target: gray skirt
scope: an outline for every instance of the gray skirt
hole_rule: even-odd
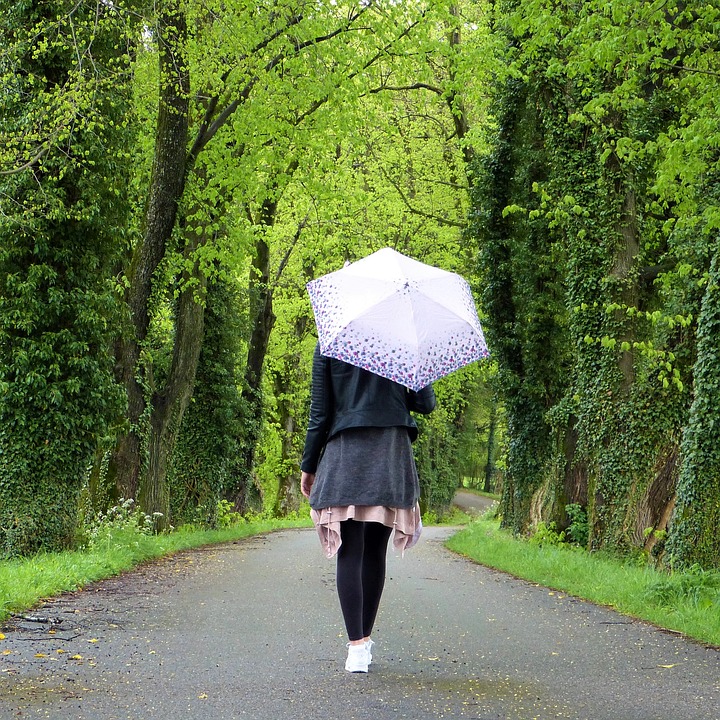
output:
[[[419,482],[409,434],[405,427],[361,427],[347,429],[329,440],[320,459],[310,497],[310,506],[317,510],[330,507],[343,507],[351,505],[412,508],[419,499]]]

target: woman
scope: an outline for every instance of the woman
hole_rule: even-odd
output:
[[[368,672],[374,642],[370,639],[384,585],[387,543],[394,528],[394,546],[402,551],[414,544],[421,529],[418,501],[419,484],[411,446],[419,431],[409,411],[429,413],[436,407],[432,385],[415,393],[393,381],[339,360],[323,356],[316,346],[313,361],[310,417],[301,467],[301,490],[310,501],[312,516],[328,558],[337,555],[337,589],[349,642],[345,669],[350,672]]]

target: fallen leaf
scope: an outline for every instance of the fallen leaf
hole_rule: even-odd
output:
[[[656,666],[660,668],[668,669],[672,668],[678,665],[677,663],[675,664],[660,664]]]
[[[3,652],[2,650],[2,655],[7,655],[12,654],[12,651],[10,650],[4,650]]]
[[[35,656],[37,658],[47,658],[48,656],[47,654],[41,653],[36,653]]]
[[[97,638],[91,638],[93,639],[88,639],[87,642],[91,643],[95,643],[99,642]]]
[[[6,636],[2,633],[0,633],[0,640],[4,640]]]
[[[198,695],[198,699],[207,699],[208,697],[209,696],[205,693],[200,693],[202,694]]]
[[[56,653],[59,654],[65,654],[67,651],[63,649],[56,649]]]
[[[72,655],[70,659],[77,660],[82,660],[83,658],[84,657],[78,654]]]

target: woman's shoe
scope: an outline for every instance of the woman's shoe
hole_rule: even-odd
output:
[[[368,667],[372,662],[372,649],[375,643],[372,639],[368,639],[365,643],[365,648],[367,653]]]
[[[354,673],[368,673],[369,660],[368,662],[369,653],[364,643],[359,645],[353,645],[348,643],[348,654],[345,666],[346,671]]]

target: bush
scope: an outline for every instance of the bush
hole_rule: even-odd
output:
[[[556,523],[552,522],[548,523],[540,522],[537,526],[535,533],[531,536],[529,540],[531,544],[541,546],[547,545],[550,546],[558,546],[565,542],[565,531],[557,531],[556,527]]]
[[[136,507],[133,499],[120,499],[119,504],[112,507],[105,512],[98,512],[88,524],[86,548],[90,550],[106,547],[122,536],[125,543],[129,536],[136,535],[147,536],[154,533],[154,517],[144,513]]]
[[[570,521],[570,525],[567,529],[567,534],[573,543],[583,547],[587,547],[589,539],[589,526],[587,514],[585,510],[581,505],[575,503],[565,506],[566,513]]]

